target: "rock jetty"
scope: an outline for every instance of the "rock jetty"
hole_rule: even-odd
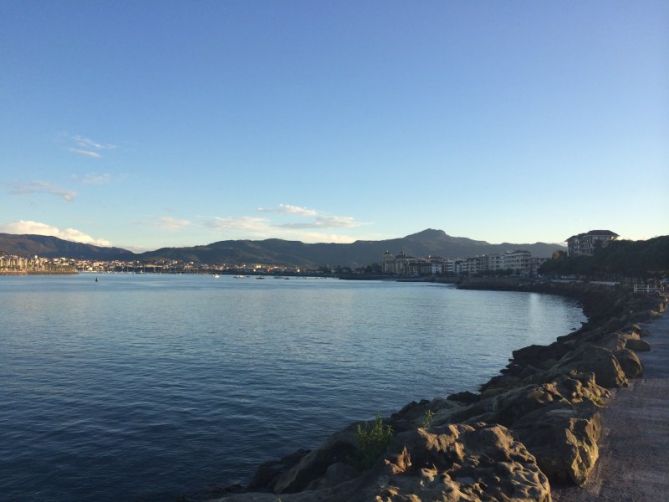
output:
[[[648,334],[639,324],[661,314],[667,307],[666,298],[635,295],[624,289],[578,284],[502,285],[478,283],[470,286],[479,289],[510,289],[560,294],[578,298],[588,319],[580,329],[559,338],[550,345],[533,345],[514,351],[507,367],[480,387],[478,392],[461,392],[447,397],[410,403],[389,417],[364,424],[353,424],[329,437],[321,446],[311,451],[302,450],[260,466],[247,487],[231,487],[218,495],[221,502],[310,501],[377,501],[381,502],[418,501],[551,501],[551,487],[583,485],[591,474],[599,456],[599,441],[602,434],[600,411],[611,397],[611,389],[627,386],[629,381],[643,374],[643,366],[635,352],[652,349],[644,338]],[[381,447],[378,454],[369,461],[370,441],[360,441],[366,432]]]

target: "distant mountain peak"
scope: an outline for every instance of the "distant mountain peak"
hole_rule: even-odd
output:
[[[405,238],[410,239],[420,238],[421,239],[435,239],[450,237],[442,230],[428,228],[424,230],[413,234],[411,234],[406,236]]]

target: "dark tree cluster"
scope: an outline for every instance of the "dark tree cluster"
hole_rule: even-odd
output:
[[[539,272],[545,275],[573,275],[593,277],[609,277],[613,276],[634,277],[642,277],[661,276],[669,274],[669,235],[654,238],[644,241],[634,241],[624,240],[611,242],[608,246],[597,249],[593,256],[585,256],[569,257],[563,254],[557,255],[542,265]]]

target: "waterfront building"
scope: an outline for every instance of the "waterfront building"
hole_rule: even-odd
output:
[[[23,271],[27,270],[28,264],[28,259],[20,256],[12,255],[2,255],[0,258],[0,270],[9,271]]]
[[[499,254],[492,255],[487,255],[487,271],[494,272],[504,270],[504,265],[503,256]]]
[[[429,256],[425,258],[418,258],[407,255],[403,251],[395,255],[386,250],[382,259],[382,271],[387,274],[409,276],[416,276],[450,274],[459,275],[473,275],[506,271],[516,275],[528,276],[535,274],[539,267],[546,259],[532,258],[531,252],[523,250],[513,250],[501,254],[481,255],[464,258],[448,259],[441,257]]]
[[[415,273],[416,267],[415,259],[402,251],[396,255],[391,254],[388,250],[384,254],[382,262],[383,273],[402,275],[413,275],[412,272]]]
[[[619,235],[609,230],[590,230],[592,231],[571,236],[567,240],[569,256],[592,256],[596,249],[607,246],[609,242],[616,239]]]
[[[394,266],[395,260],[395,256],[388,251],[385,251],[382,260],[382,269],[383,273],[390,274],[395,274]]]
[[[471,275],[480,273],[482,270],[481,266],[482,262],[481,257],[477,256],[473,257],[468,257],[465,261],[466,272]]]
[[[521,250],[508,251],[502,255],[503,270],[509,270],[518,275],[529,275],[531,268],[531,254],[529,251]]]

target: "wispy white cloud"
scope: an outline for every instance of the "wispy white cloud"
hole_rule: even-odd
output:
[[[356,239],[353,236],[330,233],[308,231],[304,231],[313,228],[317,228],[312,226],[304,227],[293,227],[282,224],[276,224],[267,218],[247,216],[239,217],[218,217],[205,221],[205,225],[211,228],[231,234],[235,237],[239,234],[243,237],[262,238],[280,238],[296,240],[300,240],[306,242],[326,242],[347,243],[352,242]]]
[[[271,208],[258,208],[259,212],[278,214],[303,218],[311,218],[311,221],[291,221],[273,224],[273,226],[277,228],[297,229],[340,228],[354,228],[362,225],[355,218],[348,216],[340,216],[324,214],[314,209],[296,205],[280,203],[277,207]]]
[[[271,229],[272,227],[268,219],[257,217],[244,216],[240,217],[216,217],[205,222],[205,225],[211,228],[222,230],[232,230],[250,232],[255,234],[264,233]]]
[[[300,216],[311,217],[318,215],[318,213],[316,210],[296,205],[286,204],[281,203],[277,207],[273,208],[258,208],[258,211],[262,212],[266,212],[284,214]]]
[[[163,216],[157,219],[156,225],[163,229],[170,230],[180,230],[191,225],[191,221],[184,219],[176,218],[169,216]]]
[[[31,234],[53,236],[70,241],[101,246],[110,246],[111,244],[108,240],[102,239],[97,239],[79,230],[72,228],[65,228],[63,229],[43,223],[29,220],[21,220],[1,225],[0,230],[7,233],[22,234]]]
[[[101,143],[90,139],[81,135],[75,135],[70,137],[70,139],[75,145],[67,149],[76,155],[98,159],[102,158],[102,151],[115,149],[117,146],[109,143]]]
[[[105,143],[100,143],[87,138],[80,135],[74,135],[72,138],[76,144],[83,148],[99,150],[106,150],[115,149],[117,146],[113,144]]]
[[[99,159],[101,156],[100,154],[94,151],[85,150],[76,148],[69,148],[69,151],[76,154],[80,156]]]
[[[30,182],[17,182],[10,185],[10,193],[16,195],[31,195],[37,193],[44,193],[56,196],[64,199],[65,201],[70,202],[74,200],[77,194],[76,191],[65,189],[47,181],[32,181]]]
[[[292,222],[277,224],[276,226],[284,228],[304,229],[315,228],[354,228],[359,226],[362,224],[354,219],[356,218],[345,216],[327,216],[319,215],[314,220],[307,222]]]

